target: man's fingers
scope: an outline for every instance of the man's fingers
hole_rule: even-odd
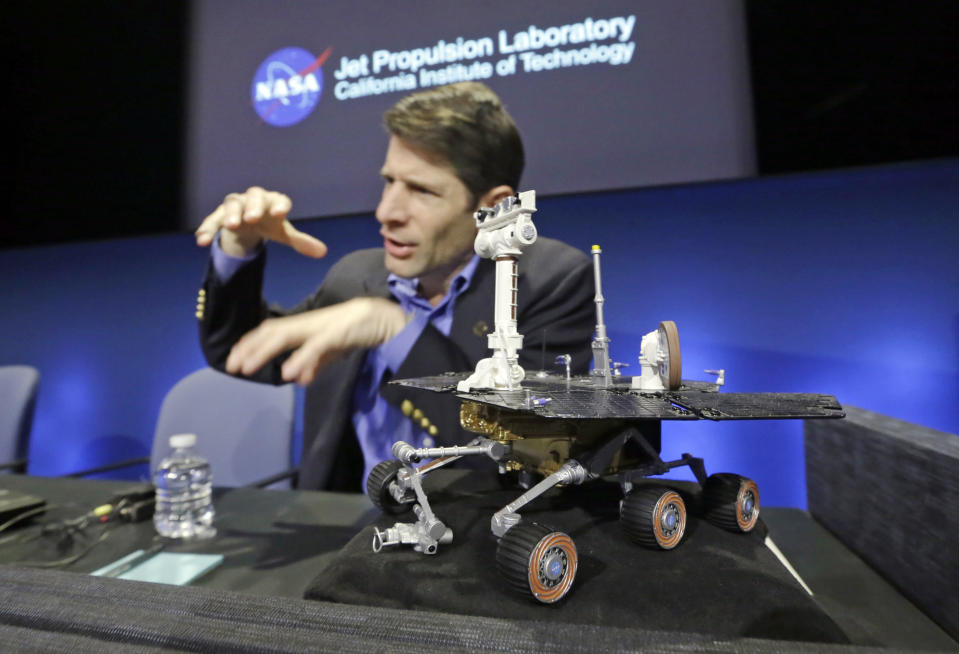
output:
[[[314,258],[323,258],[327,253],[328,248],[322,241],[295,228],[287,218],[292,206],[290,198],[284,194],[276,192],[266,192],[267,207],[271,217],[281,221],[278,232],[272,235],[274,239],[291,247],[300,254]]]
[[[223,209],[223,223],[226,227],[234,229],[239,227],[242,223],[242,216],[245,206],[245,199],[243,195],[238,193],[229,193],[219,207]]]
[[[283,223],[283,242],[291,247],[300,254],[314,258],[323,258],[327,253],[328,249],[324,242],[295,228],[288,220]]]
[[[254,186],[241,193],[229,193],[214,212],[207,216],[194,233],[199,246],[209,246],[219,230],[225,228],[238,236],[229,243],[237,245],[244,250],[248,250],[263,239],[274,240],[292,247],[302,254],[315,258],[324,257],[328,250],[323,242],[294,228],[287,219],[292,207],[292,200],[285,194]]]
[[[269,319],[243,336],[231,349],[226,362],[226,371],[232,374],[252,375],[277,356],[292,349],[291,354],[282,365],[281,375],[284,380],[306,385],[314,380],[318,370],[351,349],[375,346],[390,338],[403,328],[408,318],[396,304],[380,298],[356,298],[339,304],[285,317]],[[304,238],[313,240],[325,249],[322,243],[305,234],[301,234]]]
[[[238,349],[235,345],[227,360],[227,372],[249,376],[254,374],[264,366],[272,357],[288,349],[275,335],[270,338],[260,339],[253,343],[249,342]]]
[[[324,323],[322,310],[267,320],[238,340],[229,353],[226,363],[227,372],[249,376],[255,373],[273,358],[287,351],[301,346],[311,334],[321,331]]]
[[[245,199],[242,217],[243,221],[249,223],[258,223],[264,214],[266,209],[267,193],[261,187],[250,187],[244,195]]]
[[[292,208],[292,202],[288,195],[277,192],[268,191],[264,193],[268,212],[271,216],[277,218],[286,218]]]
[[[326,333],[320,333],[308,339],[305,343],[292,353],[282,367],[282,376],[284,380],[306,386],[313,382],[318,371],[332,361],[341,353]]]
[[[222,225],[224,214],[224,210],[222,205],[221,205],[204,219],[196,230],[195,234],[197,245],[204,247],[209,246]]]
[[[252,375],[265,365],[271,358],[297,345],[289,340],[293,331],[281,325],[277,328],[276,321],[266,321],[258,327],[244,335],[232,348],[226,362],[227,373],[235,374]]]

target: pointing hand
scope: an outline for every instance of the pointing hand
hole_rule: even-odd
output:
[[[328,248],[323,242],[310,235],[296,229],[287,218],[292,206],[290,198],[284,194],[253,186],[244,193],[229,193],[217,208],[205,218],[195,233],[197,245],[205,247],[211,244],[216,234],[220,232],[220,246],[228,255],[243,256],[255,248],[264,240],[271,240],[288,245],[301,254],[315,258],[324,257]]]

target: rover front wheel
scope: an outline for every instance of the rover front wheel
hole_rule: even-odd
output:
[[[496,557],[498,569],[513,589],[531,595],[541,603],[554,603],[560,600],[567,594],[573,583],[578,565],[577,551],[571,538],[565,533],[552,530],[540,524],[521,522],[509,530],[499,541]]]
[[[409,511],[413,503],[402,503],[397,501],[390,492],[389,488],[391,483],[395,480],[399,471],[404,465],[395,459],[381,461],[373,468],[368,476],[366,486],[368,496],[375,506],[385,513],[392,514],[399,514]]]
[[[621,525],[631,540],[647,547],[669,550],[678,546],[684,536],[687,520],[687,510],[682,497],[673,489],[658,487],[649,487],[633,490],[624,498],[620,511]]]
[[[729,531],[747,533],[753,530],[757,523],[760,509],[760,498],[757,485],[753,480],[731,473],[717,473],[710,476],[703,487],[703,495],[704,515],[709,522]]]

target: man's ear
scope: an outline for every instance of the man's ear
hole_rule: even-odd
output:
[[[515,195],[515,191],[510,185],[501,185],[494,187],[481,196],[476,209],[483,207],[491,207],[501,201],[505,198],[510,196]]]

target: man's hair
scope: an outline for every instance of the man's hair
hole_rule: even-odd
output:
[[[507,184],[517,191],[525,160],[523,146],[517,127],[496,94],[484,84],[477,82],[460,82],[423,91],[406,96],[384,113],[384,124],[390,133],[413,146],[437,155],[449,163],[457,176],[472,193],[474,205],[483,194],[495,186]]]

